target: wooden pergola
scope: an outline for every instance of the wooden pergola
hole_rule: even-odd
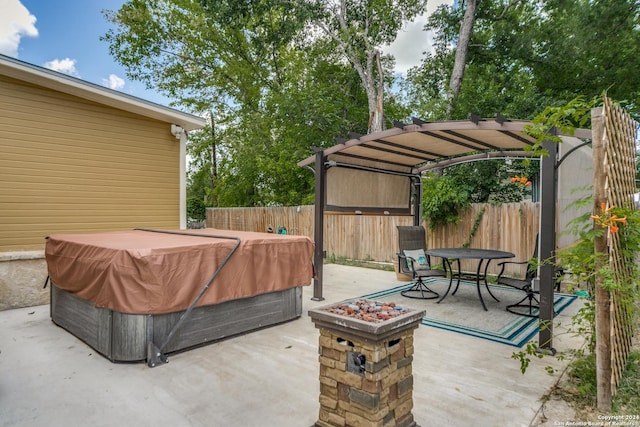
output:
[[[327,172],[334,168],[365,172],[370,176],[377,174],[406,178],[408,198],[408,203],[400,206],[351,206],[343,206],[343,210],[360,213],[412,213],[415,225],[421,224],[421,174],[427,170],[449,166],[459,163],[494,158],[532,157],[532,151],[526,150],[536,143],[535,139],[524,133],[525,127],[532,122],[520,120],[510,120],[499,116],[493,119],[482,119],[472,115],[468,120],[458,121],[426,122],[415,118],[411,124],[395,122],[395,128],[367,135],[350,134],[350,140],[337,140],[339,144],[326,149],[314,148],[315,154],[298,163],[302,167],[313,167],[315,176],[314,262],[317,274],[314,280],[313,300],[323,300],[324,214],[328,199]],[[557,143],[543,140],[543,147],[550,155],[541,157],[539,256],[541,260],[553,260],[556,240],[556,168],[563,159],[558,159]],[[552,351],[553,301],[555,275],[553,263],[540,263],[538,276],[540,281],[540,324],[539,347]],[[572,136],[591,141],[591,129],[577,129]],[[332,211],[342,209],[330,203]]]

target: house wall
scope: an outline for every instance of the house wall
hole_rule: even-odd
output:
[[[43,303],[43,291],[27,301],[18,302],[22,297],[15,298],[15,293],[28,294],[35,283],[41,289],[43,280],[33,280],[33,274],[27,274],[39,261],[42,269],[45,237],[50,234],[118,230],[139,227],[177,229],[180,225],[180,141],[170,133],[170,124],[140,116],[0,75],[0,309]],[[20,271],[31,277],[20,280]]]

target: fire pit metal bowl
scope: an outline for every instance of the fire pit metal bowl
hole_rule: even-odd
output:
[[[368,340],[374,339],[375,341],[384,340],[406,326],[419,323],[426,313],[424,310],[419,311],[393,302],[385,302],[363,299],[350,299],[338,303],[309,310],[309,315],[317,327],[339,328],[343,332],[350,332]]]

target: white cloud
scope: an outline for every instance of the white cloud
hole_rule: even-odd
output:
[[[125,80],[114,74],[110,74],[108,78],[109,79],[102,79],[102,82],[103,86],[109,87],[111,89],[117,90],[121,90],[124,88],[125,84]]]
[[[66,58],[61,60],[60,59],[56,59],[49,61],[44,64],[44,67],[49,69],[67,74],[76,77],[81,77],[75,67],[76,61],[75,59]]]
[[[14,57],[18,57],[19,44],[23,37],[38,37],[38,29],[35,27],[36,19],[22,4],[19,0],[0,0],[2,12],[0,15],[0,53]]]
[[[418,65],[423,57],[423,52],[432,50],[433,35],[424,31],[423,28],[427,21],[428,16],[435,11],[437,7],[444,4],[449,5],[453,5],[453,0],[429,0],[427,4],[427,12],[417,17],[413,22],[407,23],[403,29],[399,32],[395,41],[391,45],[383,47],[383,53],[390,53],[395,57],[396,61],[395,71],[404,74],[412,67]]]

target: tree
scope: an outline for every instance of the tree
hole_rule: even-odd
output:
[[[190,160],[187,175],[187,179],[188,197],[195,197],[204,202],[205,206],[215,206],[213,194],[218,181],[218,161],[219,153],[215,143],[214,127],[212,122],[210,128],[203,131],[190,133],[187,146],[187,155]]]
[[[636,71],[640,65],[640,3],[636,0],[564,0],[542,3],[540,16],[520,32],[505,38],[504,52],[524,62],[530,67],[538,92],[555,94],[556,102],[549,105],[561,105],[581,94],[589,99],[601,95],[605,90],[610,97],[621,100],[630,112],[637,117],[640,107],[640,76]]]
[[[435,98],[414,97],[410,102],[416,112],[436,115],[435,119],[465,117],[470,112],[483,116],[492,116],[498,112],[507,117],[532,118],[547,106],[562,105],[581,95],[591,99],[604,91],[621,100],[630,112],[637,116],[640,103],[640,76],[635,71],[640,65],[640,10],[637,0],[608,0],[512,1],[484,0],[478,4],[460,91],[450,114],[446,114],[447,84],[453,77],[455,47],[460,30],[461,10],[442,6],[428,21],[426,28],[435,31],[436,52],[425,57],[422,64],[410,72],[407,80],[408,94],[420,94],[423,88]]]
[[[502,160],[487,160],[460,164],[444,169],[442,175],[451,178],[457,187],[466,192],[471,203],[484,203],[488,202],[499,203],[509,203],[522,201],[525,195],[516,184],[512,183],[509,179],[515,176],[525,176],[532,180],[539,175],[539,164],[535,162],[513,159],[508,161]]]
[[[562,0],[564,1],[542,3],[538,19],[532,21],[519,36],[504,37],[509,55],[527,64],[532,74],[537,92],[549,95],[549,106],[561,106],[580,96],[589,99],[601,97],[603,93],[621,100],[621,104],[635,117],[640,116],[640,76],[635,71],[640,64],[640,3],[636,0],[602,0],[598,1],[580,0]]]
[[[191,159],[190,188],[210,204],[228,203],[247,205],[278,203],[282,197],[278,192],[291,192],[298,182],[312,181],[312,177],[293,176],[277,167],[278,163],[274,154],[280,145],[284,152],[286,144],[278,138],[279,129],[274,128],[272,101],[285,93],[289,96],[305,83],[296,75],[306,76],[295,40],[305,20],[277,1],[261,1],[243,2],[228,1],[154,0],[148,1],[130,0],[116,12],[108,12],[107,17],[118,26],[104,36],[114,57],[127,68],[129,76],[145,82],[175,100],[174,104],[184,106],[195,112],[213,111],[211,128],[199,133],[191,133],[188,151]],[[269,187],[268,174],[263,168],[280,177],[288,177],[293,181],[281,183],[274,189]],[[309,139],[303,136],[295,143],[306,148]],[[284,168],[288,170],[298,169],[294,160]],[[302,159],[301,148],[287,151],[298,154]],[[225,183],[224,190],[214,182],[218,173],[218,184]]]
[[[423,196],[422,205],[424,218],[428,221],[431,228],[449,223],[457,223],[459,219],[459,214],[473,203],[513,203],[522,201],[528,195],[529,187],[523,187],[511,181],[514,176],[524,176],[534,181],[539,173],[539,164],[535,162],[514,159],[509,161],[499,160],[486,160],[459,164],[444,168],[440,174],[432,173],[427,175],[423,182]]]
[[[311,17],[325,16],[309,2],[303,5],[284,0],[253,0],[241,2],[230,0],[130,0],[117,11],[107,12],[107,17],[117,26],[104,36],[115,59],[126,67],[130,77],[143,81],[192,111],[210,114],[215,123],[201,133],[191,133],[188,151],[192,161],[189,176],[189,194],[206,199],[208,205],[239,206],[298,204],[311,202],[313,192],[313,175],[295,164],[310,154],[310,146],[333,146],[333,138],[350,132],[365,133],[368,114],[367,96],[359,72],[344,61],[344,56],[336,47],[336,40],[324,36],[310,37],[308,33]],[[365,10],[376,15],[367,21],[375,35],[364,42],[382,43],[391,37],[390,31],[402,24],[392,20],[407,14],[390,10],[378,14],[378,5]],[[360,22],[366,21],[354,2],[349,2],[347,26],[355,32]],[[392,96],[387,102],[390,113],[406,116],[407,112]],[[381,67],[390,70],[390,59],[380,56]]]
[[[413,19],[426,8],[426,0],[381,0],[375,1],[353,0],[307,0],[294,3],[299,9],[310,13],[312,23],[335,44],[344,57],[356,70],[366,94],[369,111],[368,134],[385,129],[384,116],[384,100],[385,78],[381,47],[394,41],[403,24]],[[317,33],[312,33],[312,37],[316,37]]]
[[[504,55],[499,48],[503,43],[503,31],[512,32],[536,17],[540,10],[534,2],[485,0],[481,2],[466,2],[466,8],[442,6],[430,17],[424,29],[435,32],[434,52],[426,55],[421,65],[411,70],[408,74],[405,89],[410,96],[408,102],[418,115],[434,120],[466,118],[470,112],[482,116],[493,116],[497,113],[510,117],[525,118],[532,117],[545,106],[545,98],[536,92],[529,68],[520,60]]]

